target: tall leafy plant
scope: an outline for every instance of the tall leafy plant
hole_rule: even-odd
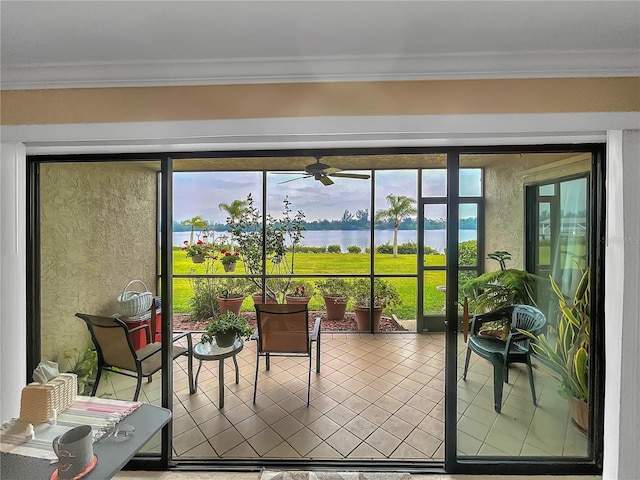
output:
[[[253,276],[251,280],[255,285],[257,289],[262,290],[263,286],[259,277],[262,273],[263,267],[263,249],[264,259],[267,263],[264,267],[266,275],[290,275],[294,273],[294,269],[296,249],[304,238],[302,233],[305,228],[302,224],[305,214],[301,211],[294,212],[291,208],[291,203],[286,195],[283,201],[283,211],[278,219],[267,213],[263,232],[262,214],[256,206],[253,197],[249,193],[239,217],[233,220],[227,218],[227,227],[239,247],[241,259],[247,273]],[[283,299],[291,284],[291,277],[276,277],[267,282],[264,287],[268,296],[278,299]]]
[[[547,334],[541,334],[536,337],[528,332],[522,332],[537,341],[532,343],[533,350],[539,355],[547,360],[545,364],[555,372],[561,380],[558,390],[559,394],[565,398],[571,396],[587,403],[589,399],[589,384],[588,380],[589,360],[590,328],[590,270],[584,271],[573,299],[568,298],[564,295],[556,282],[551,278],[552,288],[558,300],[559,310],[557,325],[550,325]]]
[[[536,305],[537,293],[546,282],[543,278],[520,269],[506,268],[506,260],[511,260],[511,255],[505,251],[500,251],[487,254],[488,258],[498,261],[501,268],[497,271],[488,272],[466,281],[461,285],[461,289],[464,294],[470,297],[471,307],[477,312],[493,311],[506,305],[519,304]]]

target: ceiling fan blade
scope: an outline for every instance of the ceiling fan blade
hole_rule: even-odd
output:
[[[369,179],[371,175],[365,174],[345,173],[334,173],[329,175],[336,177],[350,178],[361,179]]]
[[[328,186],[334,184],[334,183],[328,176],[324,175],[318,179],[323,185]]]
[[[290,179],[284,181],[278,182],[278,184],[282,184],[290,182],[297,180],[308,178],[312,177],[309,175],[305,176],[299,177],[296,178]]]

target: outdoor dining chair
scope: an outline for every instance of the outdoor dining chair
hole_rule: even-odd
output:
[[[77,317],[85,321],[96,349],[98,358],[98,365],[95,382],[90,396],[95,396],[103,369],[138,379],[133,400],[137,402],[143,377],[147,377],[150,383],[152,379],[152,375],[162,368],[161,342],[151,342],[151,332],[148,324],[138,326],[130,330],[125,322],[117,318],[76,313]],[[188,368],[189,386],[191,393],[194,393],[193,377],[192,344],[191,331],[176,335],[173,339],[172,356],[174,360],[180,356],[186,356],[188,360]],[[143,330],[146,335],[147,344],[136,350],[130,336],[139,330]],[[185,338],[188,346],[175,345],[175,341]]]
[[[253,401],[255,404],[257,391],[260,356],[264,356],[266,360],[266,370],[270,370],[270,356],[297,357],[308,357],[308,378],[307,407],[310,401],[310,392],[312,357],[312,344],[316,342],[316,372],[320,373],[320,362],[321,348],[320,344],[321,330],[321,319],[316,317],[313,329],[310,333],[309,328],[308,308],[306,304],[255,304],[257,329],[252,338],[257,341],[256,369],[255,374]]]
[[[536,335],[546,326],[546,316],[535,307],[527,305],[512,305],[487,313],[474,315],[471,324],[463,376],[465,381],[472,351],[493,364],[494,400],[494,408],[497,413],[501,412],[503,389],[504,383],[509,383],[509,365],[513,363],[525,363],[528,370],[530,387],[534,405],[537,405],[533,374],[530,356],[530,338],[517,330],[524,330]]]

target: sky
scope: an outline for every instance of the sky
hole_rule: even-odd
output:
[[[269,173],[267,177],[267,202],[270,207],[268,211],[277,218],[281,216],[283,198],[288,196],[293,211],[302,210],[305,214],[305,220],[310,221],[325,219],[332,220],[342,218],[345,209],[354,214],[359,210],[370,210],[371,180],[343,178],[333,178],[334,185],[326,186],[312,178],[303,178],[285,183],[280,182],[301,177],[303,174],[279,174]],[[174,220],[181,221],[199,215],[212,223],[225,223],[226,213],[218,208],[219,203],[231,203],[235,200],[246,200],[248,193],[252,194],[256,203],[260,210],[262,195],[262,172],[180,172],[174,174]],[[417,199],[417,170],[375,171],[376,202],[374,210],[386,209],[388,205],[386,199],[387,194],[402,195]],[[443,195],[446,175],[445,170],[433,170],[424,176],[423,194]],[[427,213],[428,218],[439,218],[445,216],[445,208],[430,206]],[[479,176],[477,172],[470,181],[461,180],[461,185],[479,184]],[[350,170],[350,172],[367,173],[372,172]]]

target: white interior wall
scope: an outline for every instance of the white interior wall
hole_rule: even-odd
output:
[[[561,143],[603,141],[605,132],[609,129],[609,174],[607,189],[610,196],[607,208],[607,226],[610,237],[606,257],[606,277],[616,289],[607,288],[606,310],[607,336],[606,340],[607,374],[605,409],[604,479],[640,479],[640,457],[636,453],[638,416],[636,399],[640,396],[640,377],[637,366],[640,325],[638,302],[638,236],[640,218],[637,214],[640,195],[637,188],[640,157],[638,143],[640,113],[628,114],[577,114],[460,116],[458,123],[448,116],[376,118],[341,120],[340,127],[351,135],[341,134],[334,121],[314,119],[232,121],[227,124],[208,125],[209,131],[223,131],[228,137],[198,139],[192,135],[187,141],[184,121],[170,124],[113,125],[2,127],[3,138],[15,143],[3,143],[0,167],[2,211],[2,269],[0,273],[0,288],[2,339],[2,363],[0,367],[2,419],[18,415],[20,391],[25,379],[24,362],[26,347],[26,273],[24,259],[25,242],[26,180],[23,142],[27,142],[29,153],[91,153],[101,151],[188,150],[187,142],[191,140],[193,149],[228,149],[337,147],[360,146],[392,146]],[[202,132],[205,124],[193,124]],[[412,132],[411,139],[402,132]],[[632,128],[636,132],[621,131]]]
[[[603,479],[636,480],[640,478],[640,461],[638,456],[640,415],[637,400],[640,396],[640,374],[639,357],[637,351],[640,339],[640,216],[637,209],[640,204],[640,130],[609,132],[607,144],[607,191],[606,195],[607,215],[607,233],[605,255],[605,342],[606,361],[605,374],[605,421],[604,432],[605,452],[603,470]]]
[[[19,415],[20,391],[25,384],[26,374],[26,218],[26,174],[25,147],[22,143],[7,144],[3,143],[1,147],[0,168],[0,249],[1,253],[0,276],[0,420],[4,421]]]

